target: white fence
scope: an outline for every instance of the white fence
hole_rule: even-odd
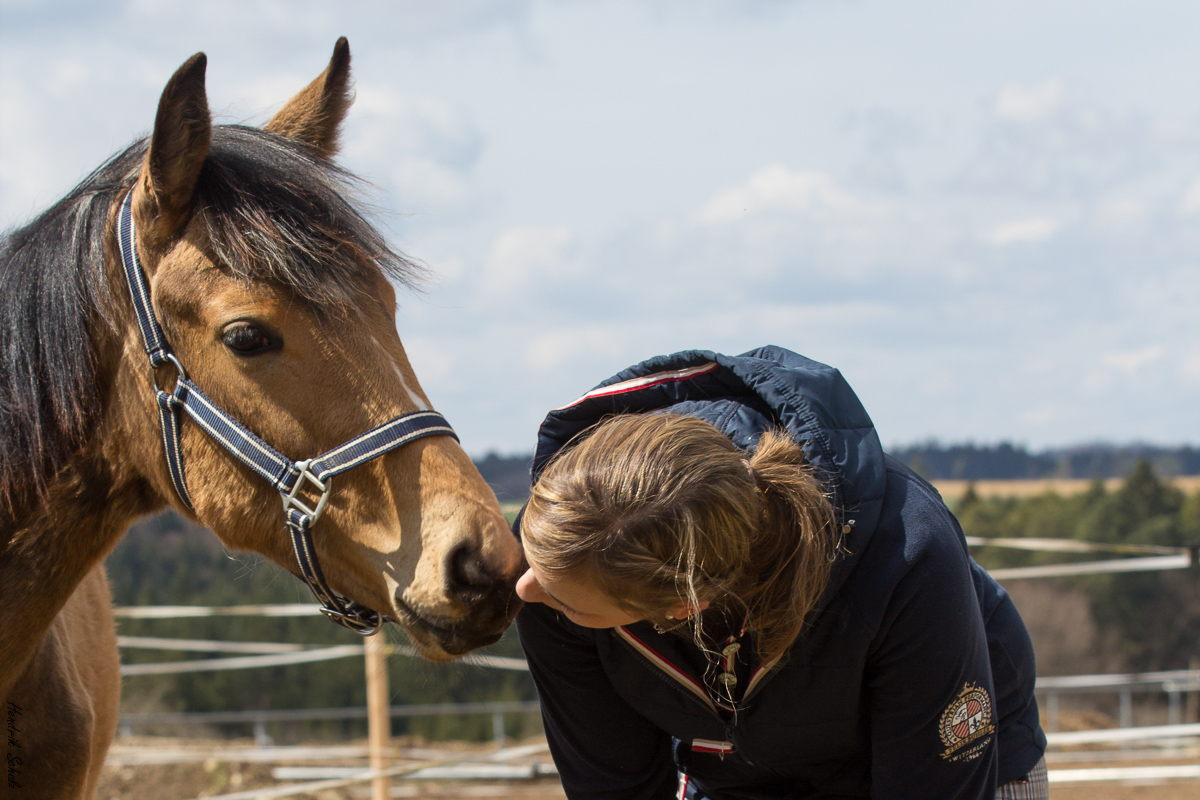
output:
[[[1042,677],[1037,680],[1036,692],[1044,699],[1049,730],[1047,737],[1051,747],[1096,743],[1195,745],[1200,734],[1200,724],[1182,720],[1182,694],[1200,694],[1200,669],[1147,673]],[[211,725],[252,725],[260,744],[267,745],[266,723],[330,719],[365,719],[381,713],[389,718],[437,715],[491,714],[498,750],[496,758],[516,750],[504,750],[504,713],[538,713],[537,701],[393,706],[368,712],[368,708],[308,709],[261,711],[122,714],[120,728],[127,734],[136,726],[207,724]],[[123,676],[257,668],[366,655],[364,645],[323,646],[264,642],[237,642],[121,636],[117,643],[123,648],[245,654],[228,657],[121,666]],[[993,578],[1008,580],[1104,573],[1196,568],[1200,563],[1200,545],[1183,548],[1128,545],[1109,545],[1068,540],[1022,539],[983,539],[967,537],[969,546],[995,546],[1054,552],[1112,552],[1129,558],[993,570]],[[1119,698],[1119,729],[1058,733],[1059,696],[1067,693],[1117,691]],[[310,616],[321,613],[314,604],[220,607],[173,606],[116,608],[114,615],[129,619],[181,618],[248,615],[270,617]],[[1051,783],[1109,780],[1148,780],[1200,777],[1200,767],[1168,765],[1157,767],[1051,770]],[[448,761],[393,768],[289,787],[223,795],[220,800],[240,800],[253,797],[279,797],[340,787],[377,778],[419,774],[420,770],[446,767]],[[1168,698],[1168,725],[1132,728],[1132,692],[1164,691]],[[461,661],[481,667],[528,671],[524,660],[488,655],[469,655]],[[415,649],[401,645],[384,645],[389,655],[416,656]],[[466,778],[471,770],[452,769],[449,774]],[[464,757],[452,759],[456,764],[470,759]]]
[[[995,538],[965,537],[969,546],[991,546],[1032,551],[1070,553],[1110,553],[1134,556],[1125,558],[989,570],[989,575],[998,580],[1007,580],[1074,576],[1092,574],[1171,570],[1200,567],[1200,545],[1181,547],[1150,545],[1086,542],[1074,540],[1033,538]]]

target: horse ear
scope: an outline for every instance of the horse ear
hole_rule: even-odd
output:
[[[331,60],[324,72],[280,109],[265,126],[265,130],[306,143],[318,156],[330,158],[337,152],[339,128],[352,101],[350,90],[350,53],[347,39],[341,36],[336,43]]]
[[[211,143],[212,127],[205,89],[206,55],[199,52],[181,66],[167,83],[160,100],[148,151],[135,189],[134,206],[143,234],[162,242],[172,237],[187,221],[197,181]]]

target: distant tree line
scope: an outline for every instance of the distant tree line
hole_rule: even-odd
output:
[[[493,452],[480,459],[475,459],[474,463],[497,496],[501,503],[522,502],[528,497],[530,486],[530,470],[532,463],[532,454],[503,456]]]
[[[1200,446],[1161,447],[1148,445],[1087,445],[1033,452],[1015,444],[978,445],[973,443],[944,445],[931,440],[925,443],[891,448],[890,453],[929,480],[1005,480],[1059,478],[1124,478],[1130,474],[1139,461],[1146,461],[1160,476],[1200,475]],[[491,453],[476,461],[476,466],[502,502],[523,502],[529,492],[531,455],[502,455]]]
[[[1162,447],[1147,445],[1120,446],[1100,444],[1048,450],[1032,453],[1021,446],[1008,443],[993,445],[960,444],[950,445],[929,442],[890,449],[891,454],[929,480],[1004,480],[1058,478],[1125,478],[1140,461],[1145,461],[1161,476],[1200,475],[1200,448],[1190,446]]]

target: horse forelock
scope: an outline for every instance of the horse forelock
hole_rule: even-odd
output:
[[[105,264],[111,209],[133,183],[149,146],[143,139],[103,164],[60,201],[25,226],[8,231],[0,242],[0,520],[17,517],[43,493],[51,476],[63,467],[95,431],[102,404],[102,376],[97,375],[96,329],[112,322],[113,292],[125,289],[109,286]],[[401,285],[416,289],[424,276],[423,267],[393,250],[353,202],[356,178],[289,139],[252,128],[218,125],[196,188],[193,215],[201,224],[218,267],[247,282],[266,282],[292,291],[317,311],[343,311],[371,299],[379,274]]]
[[[380,233],[353,204],[357,179],[297,142],[253,128],[221,126],[214,129],[211,148],[197,184],[194,213],[202,224],[216,263],[239,279],[265,282],[288,289],[310,303],[318,313],[334,308],[343,309],[370,299],[380,273],[400,285],[416,289],[424,276],[423,267],[393,250]]]

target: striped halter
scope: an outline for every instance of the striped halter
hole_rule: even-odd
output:
[[[131,190],[122,202],[117,222],[117,236],[124,273],[129,287],[145,351],[153,370],[166,366],[174,367],[177,379],[171,393],[159,387],[156,375],[153,384],[159,410],[166,461],[174,489],[186,508],[195,513],[186,483],[180,437],[183,411],[211,437],[280,492],[288,529],[301,576],[321,604],[321,611],[333,621],[365,636],[376,632],[385,620],[381,614],[335,593],[329,588],[318,562],[310,530],[324,511],[331,494],[333,477],[420,438],[435,435],[457,436],[443,416],[433,411],[422,411],[398,416],[317,457],[295,462],[278,452],[210,400],[190,379],[167,343],[152,308],[148,283],[136,252]],[[300,496],[303,490],[321,493],[314,507],[310,507]]]

